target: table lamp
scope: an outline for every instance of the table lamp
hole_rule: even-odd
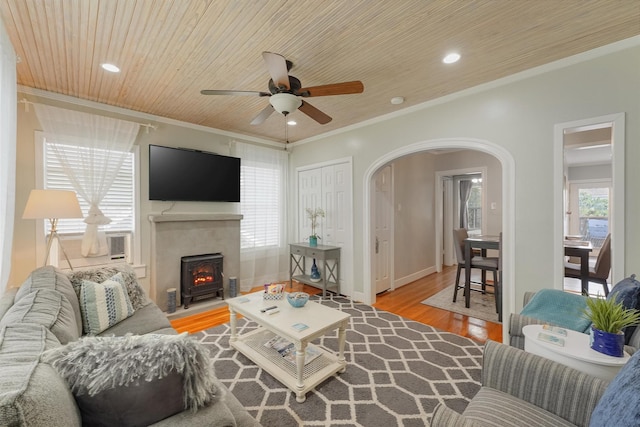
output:
[[[74,270],[58,236],[57,231],[57,226],[59,218],[82,218],[83,216],[75,191],[55,190],[45,190],[33,189],[30,194],[22,217],[24,219],[49,219],[51,226],[51,231],[48,238],[44,264],[46,267],[52,243],[54,238],[58,239],[60,247],[71,270]]]

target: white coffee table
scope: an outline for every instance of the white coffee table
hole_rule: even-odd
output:
[[[302,308],[293,308],[285,298],[278,300],[264,300],[262,291],[226,300],[230,311],[231,340],[229,344],[273,376],[296,394],[296,400],[301,403],[305,401],[307,393],[323,381],[336,373],[345,371],[346,365],[344,354],[346,331],[350,315],[341,311],[310,301]],[[304,364],[306,349],[311,341],[337,328],[338,332],[338,354],[333,353],[321,348],[321,355],[308,363]],[[288,361],[275,350],[264,345],[270,339],[277,336],[287,339],[295,345],[296,354],[295,363]],[[259,328],[241,335],[237,334],[237,313],[259,324]],[[280,311],[273,314],[264,313],[259,310],[276,305]],[[302,323],[309,327],[301,331],[296,330],[292,325]]]
[[[590,348],[590,335],[566,329],[568,335],[564,338],[565,342],[565,346],[558,346],[538,339],[538,334],[543,331],[542,325],[528,325],[523,328],[523,333],[525,337],[525,351],[536,354],[597,377],[602,378],[609,381],[613,379],[619,370],[626,364],[630,357],[626,352],[623,357],[615,357],[606,355]]]

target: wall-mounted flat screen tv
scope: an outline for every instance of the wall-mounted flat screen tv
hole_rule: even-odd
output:
[[[240,158],[220,155],[196,150],[149,145],[149,200],[176,201],[238,202],[240,201]]]

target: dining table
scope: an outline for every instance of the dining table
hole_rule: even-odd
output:
[[[589,260],[590,254],[593,250],[593,244],[589,241],[565,240],[564,243],[564,255],[567,256],[580,258],[580,269],[581,291],[583,295],[589,295]]]
[[[470,308],[471,280],[471,262],[473,249],[481,249],[481,256],[485,257],[488,249],[500,250],[500,237],[496,235],[473,235],[475,236],[470,236],[464,240],[465,248],[465,307]],[[483,270],[483,283],[484,283],[486,272]]]

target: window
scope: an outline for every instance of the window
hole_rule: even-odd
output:
[[[476,173],[467,173],[469,174],[454,176],[459,197],[456,199],[457,203],[456,208],[458,213],[457,218],[461,228],[467,229],[469,235],[480,235],[483,231],[483,183],[482,174]]]
[[[241,158],[241,196],[240,207],[243,218],[241,222],[241,249],[244,254],[259,249],[269,249],[269,256],[273,256],[274,248],[282,249],[286,240],[285,235],[286,175],[288,160],[288,154],[285,150],[262,147],[250,144],[235,142],[234,147],[234,154]]]
[[[113,184],[100,205],[103,214],[111,219],[111,223],[100,227],[101,231],[110,232],[133,232],[134,228],[135,187],[134,182],[134,153],[128,153]],[[43,188],[50,189],[74,190],[73,186],[49,143],[45,139],[43,150],[44,178]],[[58,234],[81,234],[85,232],[86,225],[81,217],[76,219],[59,219]],[[80,160],[80,152],[87,149],[81,146],[73,145],[64,145],[58,144],[58,149],[65,152],[65,156],[79,168],[86,167]],[[81,197],[77,197],[83,212],[86,216],[90,205]],[[46,221],[46,233],[50,232],[50,223]],[[100,153],[106,157],[110,152],[103,149]]]
[[[282,174],[277,165],[248,161],[243,160],[241,167],[241,212],[243,216],[241,223],[241,249],[253,248],[280,247],[281,228],[280,224],[282,196],[280,189],[282,185]]]
[[[0,293],[3,293],[8,282],[11,269],[12,248],[14,220],[16,177],[16,148],[17,100],[16,55],[1,19],[0,22],[0,167]]]
[[[610,225],[609,205],[611,192],[611,183],[608,179],[603,181],[595,181],[575,182],[571,183],[569,189],[570,205],[568,218],[569,234],[576,235],[580,235],[582,240],[590,241],[595,249],[591,255],[596,257],[606,237],[609,233]]]
[[[467,205],[468,219],[468,230],[470,234],[481,234],[482,228],[482,178],[474,178],[472,181],[472,186]]]

